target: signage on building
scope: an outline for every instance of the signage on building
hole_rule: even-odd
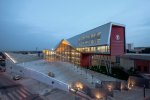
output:
[[[118,34],[116,34],[116,39],[117,41],[120,40],[120,35]]]

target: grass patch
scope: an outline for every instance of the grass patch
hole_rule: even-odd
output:
[[[129,74],[124,71],[122,70],[124,69],[118,68],[112,68],[112,72],[111,76],[115,77],[116,78],[124,80],[128,80]]]
[[[125,72],[122,68],[119,68],[117,67],[118,68],[114,67],[116,68],[112,67],[112,74],[107,73],[106,67],[104,66],[98,67],[100,66],[93,66],[89,68],[90,70],[100,73],[108,75],[122,80],[127,80],[129,76],[129,74]]]

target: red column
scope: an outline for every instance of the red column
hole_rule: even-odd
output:
[[[83,67],[91,66],[91,55],[89,54],[81,54],[81,59],[80,57],[81,64],[79,64]]]

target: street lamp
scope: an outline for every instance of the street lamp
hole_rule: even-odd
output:
[[[92,85],[93,83],[93,79],[94,75],[90,75],[92,76]]]
[[[77,65],[77,71],[78,73],[78,69],[79,65]]]
[[[143,95],[145,99],[145,83],[143,89]]]
[[[82,75],[82,67],[80,65],[81,74],[79,75]]]
[[[88,69],[86,67],[86,79],[88,79],[87,76],[87,71]]]

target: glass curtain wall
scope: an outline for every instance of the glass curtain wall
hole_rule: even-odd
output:
[[[43,50],[43,54],[45,54],[43,56],[46,61],[53,62],[55,61],[55,52],[50,50]]]
[[[72,63],[76,65],[79,65],[80,67],[80,52],[79,52],[68,43],[67,41],[63,40],[56,49],[55,52],[56,59],[64,62],[68,62]]]
[[[90,47],[78,48],[76,49],[80,52],[81,52],[85,53],[83,52],[87,53],[85,52],[90,53],[95,53],[93,52],[102,53],[106,54],[104,53],[109,54],[110,53],[110,49],[109,46],[96,46],[94,47]]]

